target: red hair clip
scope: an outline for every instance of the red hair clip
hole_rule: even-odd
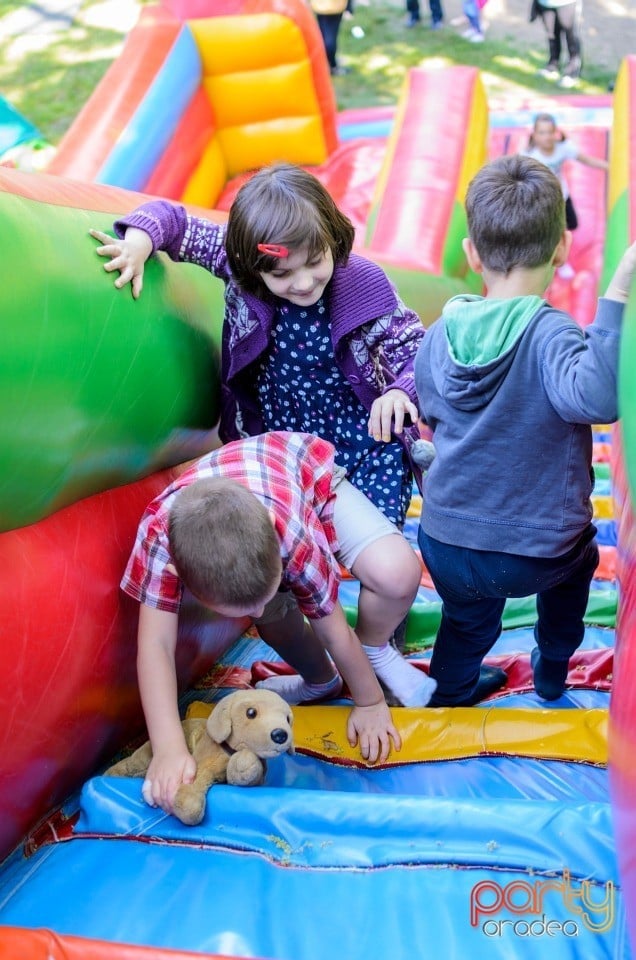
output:
[[[289,256],[289,251],[287,247],[277,244],[259,243],[257,245],[257,249],[260,253],[277,258],[285,258]]]

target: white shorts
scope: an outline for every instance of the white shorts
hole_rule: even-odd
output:
[[[339,550],[336,555],[338,560],[347,570],[351,569],[357,558],[364,549],[377,540],[391,534],[400,535],[400,531],[363,493],[344,478],[339,478],[340,468],[336,467],[334,474],[334,491],[336,495],[334,510],[334,525],[339,544]]]
[[[345,478],[345,469],[336,465],[334,472],[333,489],[336,495],[333,518],[334,526],[339,544],[339,549],[335,557],[349,571],[360,553],[368,546],[377,540],[391,534],[400,534],[398,528],[359,490]],[[297,605],[292,593],[288,591],[280,591],[267,604],[261,617],[254,621],[256,625],[276,622],[284,618]]]

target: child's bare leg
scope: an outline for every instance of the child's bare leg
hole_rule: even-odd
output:
[[[405,706],[424,706],[429,702],[437,683],[408,661],[389,643],[394,631],[407,614],[416,595],[421,575],[420,562],[407,541],[401,535],[391,534],[380,538],[362,550],[353,564],[351,571],[360,582],[360,591],[356,632],[377,676],[394,697]]]
[[[353,564],[351,572],[361,583],[356,634],[365,645],[378,646],[391,639],[394,630],[409,611],[417,592],[421,575],[421,568],[416,555],[404,538],[398,534],[392,534],[378,539],[363,549]]]
[[[285,617],[271,621],[265,616],[265,622],[257,621],[256,625],[262,639],[271,646],[280,657],[296,671],[296,675],[272,677],[258,682],[256,686],[273,690],[291,704],[336,697],[342,689],[342,681],[327,653],[305,620],[298,606],[288,607]]]

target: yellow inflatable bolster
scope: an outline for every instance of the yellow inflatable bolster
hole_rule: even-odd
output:
[[[250,71],[263,69],[283,63],[290,63],[308,57],[307,47],[301,30],[290,18],[273,13],[265,13],[246,16],[208,18],[187,21],[202,59],[204,76],[214,76],[245,70]]]
[[[309,60],[305,60],[256,71],[209,76],[204,79],[204,88],[212,105],[218,128],[234,127],[260,120],[267,120],[280,117],[300,117],[318,115],[319,111]]]
[[[404,744],[399,752],[392,752],[385,766],[499,755],[582,762],[601,766],[607,764],[607,729],[608,711],[603,709],[565,711],[553,709],[533,710],[483,706],[470,708],[391,708],[391,714]],[[297,706],[293,708],[294,722],[294,743],[297,750],[336,763],[365,766],[358,749],[350,747],[346,735],[346,724],[350,709],[345,706]],[[188,716],[206,717],[211,711],[211,704],[196,702],[189,707]]]
[[[214,207],[227,181],[227,168],[218,137],[214,136],[203,153],[195,170],[189,179],[181,198],[182,202],[209,208]]]
[[[261,167],[284,158],[287,162],[300,164],[319,165],[325,161],[327,153],[320,117],[283,118],[220,131],[219,137],[228,167],[228,175],[232,177],[245,170]]]

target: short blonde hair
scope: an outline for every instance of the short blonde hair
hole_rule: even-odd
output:
[[[179,577],[198,599],[211,606],[217,604],[241,606],[260,602],[271,592],[281,568],[280,543],[268,511],[251,491],[236,481],[219,477],[198,480],[178,492],[170,511],[168,532],[171,555]]]

